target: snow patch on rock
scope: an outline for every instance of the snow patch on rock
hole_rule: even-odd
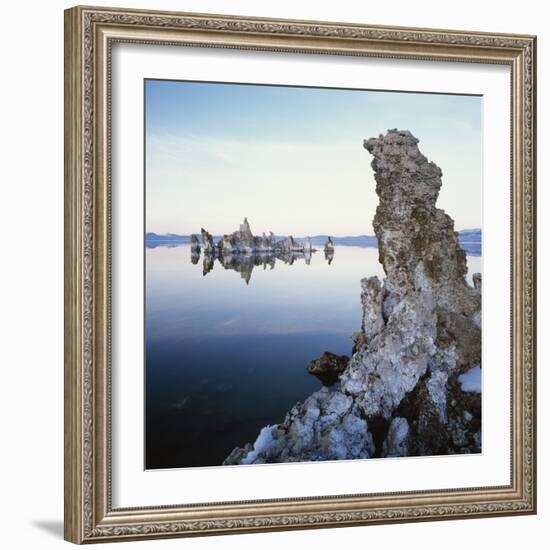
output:
[[[480,365],[472,368],[465,373],[459,376],[458,379],[461,386],[462,391],[467,392],[477,393],[481,393],[481,386],[482,382],[481,378],[481,370]]]

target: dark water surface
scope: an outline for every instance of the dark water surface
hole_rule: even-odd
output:
[[[351,334],[359,329],[361,320],[360,278],[374,275],[383,276],[377,249],[337,245],[333,261],[329,266],[321,250],[314,254],[308,266],[302,258],[289,265],[277,260],[274,269],[255,267],[248,286],[237,271],[226,270],[217,262],[207,275],[203,276],[202,261],[192,265],[189,244],[177,246],[146,248],[146,469],[219,465],[235,446],[254,441],[263,426],[280,422],[289,409],[321,386],[320,382],[306,371],[307,363],[325,351],[350,355],[352,345]],[[481,257],[468,256],[469,272],[481,271]]]

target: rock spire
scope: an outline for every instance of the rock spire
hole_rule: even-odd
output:
[[[419,151],[417,138],[409,132],[394,130],[364,141],[364,147],[371,154],[379,203],[373,223],[379,246],[379,257],[386,275],[384,282],[375,277],[361,280],[362,327],[354,336],[354,353],[332,387],[324,387],[293,407],[280,424],[264,428],[256,442],[234,450],[226,460],[226,464],[346,459],[392,456],[469,453],[481,451],[481,395],[475,382],[481,375],[481,275],[475,275],[475,288],[466,283],[466,257],[459,245],[453,220],[435,204],[442,184],[442,170]],[[468,385],[461,383],[461,376],[468,378]],[[319,370],[316,362],[310,369]]]

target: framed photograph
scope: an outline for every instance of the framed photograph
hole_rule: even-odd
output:
[[[535,36],[99,8],[77,7],[65,11],[65,538],[79,543],[527,514],[536,512],[535,415]]]

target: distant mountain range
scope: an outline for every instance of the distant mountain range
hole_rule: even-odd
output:
[[[154,248],[158,246],[176,246],[190,243],[190,235],[180,235],[172,233],[160,234],[152,232],[146,232],[145,237],[145,244],[147,248]],[[481,256],[481,229],[468,229],[459,231],[459,242],[464,251],[469,255],[476,256]],[[359,235],[357,236],[331,237],[335,246],[350,246],[376,248],[378,247],[377,238],[373,235]],[[316,235],[311,237],[311,241],[314,246],[323,247],[329,235]],[[214,242],[218,242],[222,236],[214,236]],[[304,238],[295,237],[297,242]],[[283,236],[276,236],[277,240],[285,237]]]
[[[466,230],[459,231],[459,243],[461,247],[468,255],[473,256],[481,256],[482,252],[482,234],[481,229],[470,229]]]

